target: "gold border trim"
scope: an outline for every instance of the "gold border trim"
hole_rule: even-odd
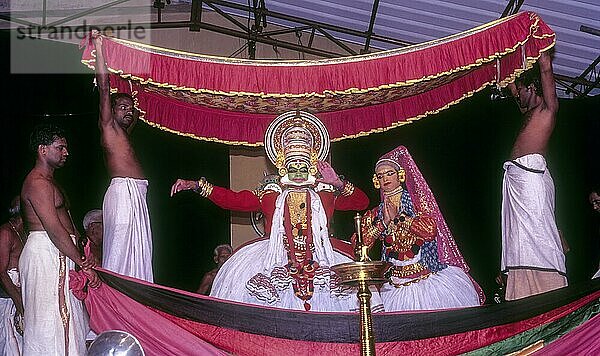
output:
[[[368,131],[362,131],[356,134],[346,135],[331,139],[331,142],[338,142],[346,139],[350,139],[362,137],[377,133],[382,133],[390,130],[419,120],[427,116],[436,114],[451,107],[456,104],[482,90],[489,85],[495,83],[494,79],[483,84],[478,88],[464,94],[459,98],[437,109],[412,117],[402,121],[396,121],[387,126],[372,129]],[[159,129],[163,131],[202,141],[221,143],[229,145],[239,145],[253,147],[263,146],[263,142],[251,143],[247,141],[234,141],[224,140],[214,137],[208,137],[198,136],[192,133],[186,133],[168,128],[157,123],[144,118],[144,116],[140,116],[141,120],[151,126]],[[498,83],[502,88],[511,83],[524,72],[532,68],[534,63],[540,58],[538,57],[527,57],[525,65],[525,68],[516,69],[513,74]],[[551,45],[539,51],[540,55],[554,46],[555,40]],[[146,114],[146,112],[138,108],[142,114]]]
[[[384,57],[391,57],[400,54],[417,51],[422,49],[447,43],[485,30],[491,28],[520,16],[524,16],[528,13],[536,18],[534,25],[539,22],[539,16],[531,12],[522,12],[517,14],[491,21],[470,29],[438,39],[431,40],[426,42],[415,44],[409,46],[371,53],[349,56],[311,60],[251,60],[199,54],[185,51],[171,49],[134,41],[112,37],[110,39],[115,42],[128,47],[144,51],[148,53],[153,53],[178,58],[182,56],[189,57],[185,60],[191,60],[222,64],[252,66],[291,66],[295,67],[300,66],[327,65],[336,64],[351,63],[376,59]]]
[[[353,88],[342,91],[326,91],[322,93],[337,94],[353,94],[411,85],[422,81],[434,79],[440,76],[483,65],[499,57],[513,52],[519,47],[524,45],[531,37],[539,39],[553,38],[552,43],[539,51],[540,55],[556,45],[556,33],[537,36],[534,33],[541,18],[532,12],[530,16],[535,17],[535,22],[530,25],[530,34],[522,41],[516,43],[513,47],[502,52],[497,52],[486,59],[478,59],[472,64],[417,80],[412,80],[383,85],[376,88],[363,89]],[[334,142],[367,136],[374,133],[382,133],[390,130],[419,120],[427,116],[436,114],[445,110],[480,91],[497,81],[493,80],[483,84],[478,88],[465,93],[459,98],[439,108],[399,121],[393,122],[389,125],[349,135],[344,135],[330,140]],[[230,96],[259,96],[263,98],[275,97],[298,98],[309,96],[317,96],[324,97],[325,95],[316,93],[294,94],[267,94],[261,93],[227,92],[179,87],[164,83],[155,83],[150,79],[146,80],[129,74],[124,74],[122,70],[107,68],[111,72],[125,79],[140,81],[141,85],[150,83],[160,87],[166,87],[175,90],[186,90],[197,92]],[[173,134],[202,141],[253,147],[263,146],[262,140],[254,143],[246,141],[233,141],[220,139],[216,137],[206,137],[174,130],[145,118],[146,111],[140,109],[136,102],[136,107],[140,112],[140,119],[148,125]],[[516,68],[513,73],[503,80],[497,83],[500,87],[504,87],[511,83],[524,72],[531,69],[540,56],[535,57],[527,57],[523,68]],[[520,15],[518,14],[510,17],[485,24],[465,32],[438,40],[428,42],[423,45],[453,38],[471,31],[474,33]],[[94,71],[95,50],[91,50],[91,55],[94,59],[80,61]],[[142,45],[149,48],[155,47],[150,45]],[[117,40],[124,42],[131,42],[124,40]],[[210,57],[201,55],[194,54],[197,56]],[[355,57],[363,57],[369,55],[363,55]],[[176,53],[180,51],[169,50]],[[303,61],[307,63],[316,61]],[[134,98],[136,93],[131,93]],[[395,51],[391,50],[384,53]],[[288,61],[288,63],[297,61]]]

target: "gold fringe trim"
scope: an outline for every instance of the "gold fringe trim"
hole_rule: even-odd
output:
[[[210,137],[198,136],[192,133],[187,133],[171,129],[167,127],[154,122],[147,119],[144,116],[140,115],[139,119],[150,126],[158,129],[162,131],[193,139],[202,141],[220,143],[230,145],[244,146],[253,147],[258,147],[263,146],[263,142],[253,143],[246,141],[233,141],[225,140],[214,137]],[[140,113],[144,112],[140,110]]]
[[[447,43],[482,31],[495,26],[501,23],[509,21],[516,17],[523,15],[525,13],[520,13],[489,22],[468,30],[441,38],[400,48],[358,55],[312,60],[255,60],[232,58],[201,54],[165,48],[143,43],[117,38],[111,38],[112,41],[116,42],[128,47],[171,57],[188,57],[185,59],[222,64],[252,66],[306,66],[325,65],[351,63],[398,55],[399,54],[412,52],[420,50],[424,48]],[[531,13],[529,18],[535,18],[536,20],[532,27],[536,28],[540,18],[535,14]]]
[[[348,139],[363,137],[376,133],[382,133],[390,130],[419,120],[427,116],[436,114],[451,107],[456,104],[482,90],[489,85],[496,83],[494,79],[483,84],[478,88],[470,91],[464,94],[459,98],[437,109],[426,112],[406,119],[401,121],[392,122],[390,125],[376,128],[370,130],[331,139],[331,142],[336,142]],[[146,112],[137,105],[137,98],[135,98],[135,106],[140,113],[139,119],[151,126],[170,133],[202,141],[220,143],[230,145],[257,147],[263,146],[262,140],[258,142],[238,141],[223,140],[216,137],[205,137],[172,129],[149,120],[145,118]],[[542,53],[554,47],[556,43],[556,34],[549,34],[542,36],[537,36],[534,38],[548,38],[553,37],[552,43],[539,51],[540,55],[533,57],[526,57],[525,67],[515,69],[513,73],[503,80],[497,83],[501,87],[505,87],[519,77],[524,72],[532,68],[534,63],[538,60]],[[518,43],[510,49],[500,53],[496,52],[489,61],[494,60],[494,56],[502,56],[506,54],[514,52],[518,47],[523,45],[527,42],[529,37],[523,41]],[[135,77],[130,75],[121,75],[122,71],[110,68],[108,68],[109,71],[120,76],[125,79],[135,80]],[[305,96],[301,94],[266,94],[262,93],[258,95],[288,97]],[[93,70],[95,69],[95,59],[81,61],[84,65]],[[540,18],[536,16],[536,22],[530,26],[530,29],[536,29]],[[220,92],[231,96],[244,94],[242,93],[231,94],[233,93]],[[483,29],[488,23],[472,30]],[[497,20],[491,23],[494,25],[502,21]],[[91,51],[91,55],[95,58],[95,51]],[[197,90],[207,92],[215,92],[217,91]],[[163,87],[168,87],[168,84],[162,84]],[[111,88],[111,93],[117,90]],[[180,86],[177,90],[184,90]],[[513,14],[510,18],[517,16]],[[254,95],[257,93],[246,93]],[[420,82],[417,79],[415,83]],[[137,92],[132,94],[133,97]],[[144,46],[153,47],[149,45]]]
[[[512,47],[507,49],[503,52],[496,52],[488,57],[480,58],[470,64],[417,79],[412,79],[401,82],[390,83],[368,88],[350,88],[343,90],[325,90],[321,93],[314,92],[297,94],[287,93],[278,93],[228,92],[216,90],[193,88],[167,83],[156,82],[151,78],[142,78],[126,73],[122,69],[108,68],[110,72],[128,80],[133,80],[143,85],[151,85],[161,88],[167,88],[177,91],[186,91],[194,93],[228,96],[251,96],[265,99],[270,98],[288,98],[325,97],[329,95],[345,95],[360,94],[412,85],[481,66],[509,53],[513,53],[516,49],[528,42],[530,38],[542,39],[554,37],[552,47],[557,39],[555,34],[547,34],[540,36],[533,35],[540,20],[539,16],[534,15],[535,20],[530,26],[530,34],[522,41],[518,42]],[[215,59],[212,62],[235,64],[242,61],[244,65],[269,66],[279,65],[284,66],[296,65],[301,66],[306,65],[325,64],[348,63],[387,57],[419,50],[428,47],[449,42],[479,32],[520,15],[520,14],[494,21],[464,32],[424,43],[403,48],[350,57],[343,57],[335,59],[326,59],[302,61],[290,61],[280,62],[243,60],[208,56],[167,49],[121,39],[111,38],[112,41],[132,47],[153,49],[160,52],[184,55],[192,57]],[[89,68],[94,69],[95,57],[95,49],[90,53],[94,59],[80,61]]]
[[[339,137],[331,139],[331,142],[336,142],[348,139],[363,137],[376,133],[382,133],[390,130],[419,120],[427,116],[436,114],[451,107],[456,104],[482,90],[489,85],[494,84],[496,80],[492,80],[483,84],[478,88],[464,94],[459,98],[437,109],[429,111],[419,115],[408,118],[406,120],[393,122],[387,126],[372,129],[368,131],[362,131],[358,133]],[[221,143],[229,145],[237,145],[253,147],[263,146],[263,141],[252,143],[245,141],[233,141],[225,140],[214,137],[204,137],[171,129],[149,120],[145,118],[146,112],[140,109],[136,103],[136,108],[144,115],[140,115],[139,119],[151,126],[170,133],[202,141]],[[498,83],[502,88],[511,83],[524,72],[532,68],[534,63],[540,58],[538,57],[528,57],[524,68],[519,68],[515,70],[513,74]],[[551,43],[553,44],[540,51],[540,54],[554,46],[555,42]]]

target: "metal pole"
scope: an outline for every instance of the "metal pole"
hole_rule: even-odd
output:
[[[43,9],[42,22],[42,26],[44,26],[46,25],[47,7],[47,0],[44,0],[43,3]]]
[[[361,327],[360,331],[361,347],[361,356],[375,356],[376,353],[375,348],[375,339],[373,331],[373,327],[370,303],[371,295],[367,282],[363,279],[359,281],[358,294],[357,293],[360,305],[360,323]]]
[[[363,38],[367,37],[365,31],[359,31],[339,26],[332,25],[315,21],[307,20],[307,19],[271,11],[265,9],[261,12],[266,16],[299,23],[327,30],[351,35]],[[203,0],[207,4],[211,3],[244,11],[251,11],[247,5],[243,5],[221,0]],[[410,42],[395,39],[385,36],[373,34],[370,39],[393,44],[400,46],[405,46],[415,44]]]
[[[372,34],[373,34],[373,29],[376,16],[378,9],[379,0],[375,0],[373,4],[369,26],[366,34],[366,38],[365,45],[361,53],[366,54],[364,53],[368,53]]]

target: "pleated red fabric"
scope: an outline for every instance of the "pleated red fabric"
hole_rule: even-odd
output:
[[[550,49],[555,43],[555,34],[537,14],[524,12],[442,39],[408,47],[364,55],[331,59],[295,61],[256,61],[206,56],[170,50],[113,38],[104,38],[105,57],[111,74],[111,85],[115,89],[133,94],[146,122],[167,131],[204,140],[253,146],[261,145],[265,130],[270,121],[283,112],[300,109],[317,115],[326,125],[333,141],[384,131],[436,113],[493,84],[504,86],[533,65],[543,51]],[[95,60],[94,48],[88,45],[83,54],[82,62],[92,68]]]

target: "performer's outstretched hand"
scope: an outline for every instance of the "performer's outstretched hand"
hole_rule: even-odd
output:
[[[198,183],[197,181],[178,179],[177,180],[172,186],[170,195],[171,197],[175,194],[181,191],[186,190],[194,190],[198,189]]]
[[[322,177],[317,179],[317,182],[321,182],[326,184],[330,184],[338,189],[342,189],[344,185],[343,181],[339,177],[335,171],[329,163],[322,161],[318,161],[317,166],[318,170]]]

